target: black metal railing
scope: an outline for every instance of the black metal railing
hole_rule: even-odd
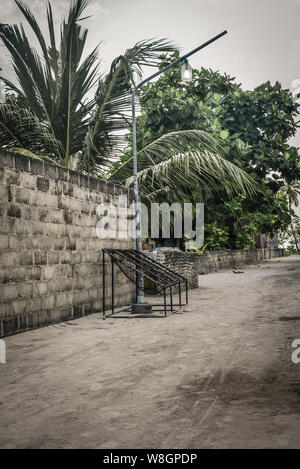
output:
[[[111,305],[112,315],[115,314],[115,274],[114,265],[117,264],[119,268],[123,273],[136,287],[136,297],[137,295],[137,278],[139,273],[143,279],[147,279],[156,286],[156,292],[161,293],[164,301],[162,305],[157,303],[153,305],[153,311],[163,311],[166,317],[169,310],[172,313],[177,311],[188,303],[188,283],[186,278],[162,264],[156,261],[147,255],[135,250],[107,249],[102,249],[103,303],[103,315],[106,316],[106,284],[105,261],[105,256],[108,255],[111,261],[111,291],[112,303]],[[173,287],[178,287],[178,294],[179,304],[173,302]],[[170,304],[167,303],[167,290],[169,290],[170,298]],[[185,291],[185,303],[182,302],[182,292]],[[180,308],[174,309],[177,305]],[[144,281],[142,287],[144,288]]]

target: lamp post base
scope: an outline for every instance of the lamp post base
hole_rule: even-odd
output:
[[[151,314],[152,312],[152,305],[149,303],[135,303],[131,305],[131,314]]]

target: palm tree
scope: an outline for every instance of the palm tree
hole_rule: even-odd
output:
[[[292,234],[294,238],[295,244],[297,251],[299,251],[299,247],[297,237],[296,231],[294,227],[293,220],[293,214],[292,205],[293,205],[298,208],[300,196],[300,185],[299,181],[295,181],[287,182],[286,180],[284,185],[281,189],[281,193],[286,197],[288,203],[289,211],[289,212],[291,216],[291,223],[290,223]]]
[[[83,60],[83,54],[87,37],[87,29],[81,26],[82,14],[89,0],[72,0],[67,19],[63,20],[60,33],[60,43],[57,47],[51,4],[47,3],[47,15],[50,43],[48,44],[39,27],[38,22],[26,4],[20,0],[14,0],[35,34],[41,50],[40,54],[32,48],[24,30],[23,26],[0,24],[0,38],[10,54],[18,85],[1,76],[7,88],[15,94],[0,106],[0,145],[9,149],[17,148],[26,150],[51,159],[64,166],[71,167],[74,156],[80,170],[97,173],[111,163],[122,147],[123,137],[122,132],[130,127],[130,101],[131,91],[136,76],[140,77],[143,65],[155,66],[161,53],[175,50],[167,40],[157,40],[141,41],[113,61],[108,74],[98,76],[98,46]],[[97,87],[95,93],[91,96],[93,87]]]

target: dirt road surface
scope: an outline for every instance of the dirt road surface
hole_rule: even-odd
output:
[[[0,448],[300,448],[300,364],[294,364],[291,359],[293,339],[300,339],[300,256],[272,260],[257,266],[247,266],[243,275],[229,271],[200,276],[201,287],[190,292],[190,311],[178,313],[168,318],[101,319],[99,314],[6,338],[7,363],[0,366]]]

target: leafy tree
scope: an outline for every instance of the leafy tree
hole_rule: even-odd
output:
[[[273,87],[269,81],[257,87],[252,91],[246,91],[230,76],[202,68],[198,70],[193,70],[193,82],[190,84],[180,83],[180,66],[169,70],[154,83],[149,83],[142,88],[140,96],[142,112],[138,120],[138,135],[140,148],[166,133],[177,130],[196,129],[208,131],[216,136],[221,136],[224,145],[230,152],[231,160],[235,160],[246,169],[257,174],[260,178],[265,177],[272,172],[278,171],[281,177],[290,180],[298,180],[300,176],[300,162],[297,148],[290,146],[288,142],[289,138],[295,135],[297,128],[298,104],[294,102],[292,94],[288,90],[284,90],[277,81]],[[179,53],[175,53],[163,59],[161,67],[178,57]]]
[[[227,228],[221,228],[215,220],[214,222],[205,224],[205,239],[208,249],[215,250],[223,250],[228,247],[229,239],[229,233]]]
[[[207,237],[211,236],[210,231],[216,227],[229,234],[227,240],[222,242],[222,247],[234,249],[252,246],[252,234],[260,232],[271,234],[289,225],[290,216],[286,200],[277,194],[285,180],[291,181],[300,177],[300,162],[297,148],[289,145],[288,139],[295,134],[297,127],[298,106],[293,100],[291,93],[287,90],[283,90],[278,82],[273,86],[268,82],[259,86],[252,91],[244,91],[234,78],[207,69],[193,70],[193,83],[183,85],[180,80],[180,67],[169,70],[154,83],[150,83],[143,87],[140,94],[141,112],[137,124],[138,148],[146,146],[167,132],[182,131],[189,129],[196,129],[207,132],[214,138],[221,140],[223,155],[229,161],[245,171],[260,184],[260,189],[253,198],[245,197],[243,193],[239,193],[229,200],[227,191],[220,184],[216,193],[208,190],[210,184],[203,184],[202,180],[190,191],[187,185],[183,190],[182,197],[193,202],[206,201],[206,213]],[[161,68],[178,56],[178,51],[171,56],[163,56]],[[131,151],[130,146],[121,163],[122,166],[126,165],[126,159],[130,158]],[[152,160],[157,163],[159,158],[154,155]]]

